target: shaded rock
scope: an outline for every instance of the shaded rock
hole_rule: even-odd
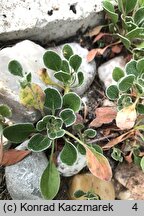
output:
[[[85,192],[92,191],[97,195],[99,195],[102,200],[114,200],[115,198],[115,194],[114,187],[112,182],[108,182],[101,180],[94,176],[90,173],[85,173],[87,174],[80,174],[76,175],[71,179],[69,187],[69,191],[70,199],[78,199],[83,200],[87,198],[83,197],[77,198],[74,197],[74,193],[79,190],[81,190]]]
[[[125,188],[125,190],[121,191],[119,195],[119,197],[123,197],[124,196],[128,198],[128,199],[139,200],[144,200],[144,183],[143,178],[144,180],[144,174],[142,170],[137,166],[134,164],[121,163],[117,168],[115,172],[115,178],[118,182],[120,184],[124,186]]]
[[[14,165],[8,166],[6,167],[5,172],[6,178],[7,188],[13,200],[35,200],[42,199],[39,187],[40,182],[40,178],[43,172],[47,165],[48,161],[44,153],[32,153],[21,161]],[[22,150],[26,149],[26,148],[28,141],[26,141],[16,148],[17,149]]]
[[[65,1],[57,0],[56,1],[50,0],[37,0],[33,1],[29,0],[26,1],[22,0],[21,1],[17,0],[13,1],[7,0],[1,0],[0,9],[1,13],[0,24],[0,41],[9,41],[17,39],[18,40],[27,38],[45,43],[48,41],[59,40],[63,40],[69,37],[76,35],[76,32],[81,30],[83,32],[89,27],[93,26],[98,25],[102,22],[103,15],[102,10],[102,0],[95,1],[91,0],[83,0],[83,2],[76,0],[69,0]]]
[[[105,87],[107,87],[113,83],[114,81],[112,79],[112,73],[114,68],[117,67],[121,67],[119,68],[124,69],[126,63],[124,58],[121,56],[117,57],[116,57],[112,59],[101,65],[98,69],[98,73],[100,80],[104,83]]]
[[[58,156],[57,161],[57,168],[61,175],[67,177],[72,176],[76,174],[82,170],[86,165],[86,159],[85,155],[83,155],[79,153],[78,154],[77,161],[71,166],[69,166],[63,163],[60,158],[60,155]]]
[[[25,72],[32,72],[32,78],[33,82],[39,84],[44,90],[46,87],[41,81],[38,76],[37,72],[39,69],[44,67],[43,59],[43,55],[46,51],[46,49],[31,41],[26,40],[19,43],[12,47],[5,48],[0,51],[0,75],[2,78],[0,82],[0,103],[5,103],[11,107],[13,113],[12,120],[18,122],[36,122],[40,117],[39,112],[33,111],[27,109],[19,103],[19,85],[18,80],[19,82],[19,77],[14,76],[8,72],[8,65],[9,61],[15,59],[19,61],[22,65]],[[80,70],[84,72],[85,80],[84,84],[80,87],[73,90],[81,95],[85,92],[92,82],[94,78],[96,71],[94,62],[90,63],[87,63],[86,58],[88,52],[87,49],[82,48],[79,44],[75,43],[70,43],[75,53],[79,54],[83,58],[83,62]],[[61,54],[61,50],[62,46],[57,47],[52,49]],[[53,71],[49,70],[49,74],[53,80],[57,82],[53,75]]]

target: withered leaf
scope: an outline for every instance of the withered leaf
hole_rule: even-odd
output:
[[[90,37],[92,37],[100,33],[101,29],[105,26],[102,25],[101,25],[94,27],[87,35]]]
[[[3,152],[3,157],[1,162],[0,165],[5,166],[7,166],[15,164],[20,161],[32,152],[27,150],[22,150],[10,149],[10,150]]]
[[[116,107],[99,107],[101,108],[97,108],[95,112],[96,116],[96,118],[90,123],[90,127],[99,127],[103,124],[110,123],[116,118],[117,112]]]

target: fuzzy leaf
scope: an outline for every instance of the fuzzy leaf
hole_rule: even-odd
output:
[[[41,120],[39,121],[38,121],[36,125],[36,129],[39,131],[43,131],[46,127],[46,123],[42,120]]]
[[[45,100],[45,104],[44,105],[48,108],[52,110],[60,109],[62,106],[62,98],[58,90],[57,90],[53,88],[47,88],[46,90],[45,88],[45,92],[44,90],[46,96]]]
[[[12,116],[12,114],[11,110],[7,105],[1,104],[0,107],[0,115],[3,117],[7,117],[7,118]]]
[[[106,94],[109,99],[112,100],[113,100],[117,99],[119,95],[119,91],[116,85],[110,85],[106,90]]]
[[[78,152],[83,155],[86,155],[86,151],[84,147],[80,144],[78,142],[77,148]]]
[[[62,150],[60,154],[60,158],[62,162],[69,166],[71,166],[76,162],[77,158],[77,150],[75,146],[70,142],[69,141],[65,141],[65,145]]]
[[[34,128],[33,124],[27,123],[18,123],[20,124],[15,124],[7,127],[5,128],[4,129],[3,133],[6,138],[10,141],[14,143],[19,143],[24,141],[30,134],[35,132],[35,128]]]
[[[134,0],[128,1],[130,0],[127,0],[123,1],[123,5],[125,9],[126,13],[127,14],[131,12],[132,10],[133,12],[133,8],[134,9],[136,5],[138,0]],[[122,2],[121,0],[120,1]]]
[[[51,200],[55,197],[58,192],[60,185],[60,176],[58,171],[53,161],[49,161],[47,168],[45,169],[41,177],[40,184],[40,189],[43,197],[47,200]]]
[[[144,79],[140,78],[137,80],[137,81],[139,85],[143,88],[144,88]]]
[[[138,104],[136,108],[138,113],[144,115],[144,104]]]
[[[70,45],[66,44],[66,46],[65,44],[62,51],[63,53],[63,55],[68,61],[69,59],[73,54],[73,51]]]
[[[4,151],[3,154],[2,161],[0,163],[1,166],[8,166],[13,165],[24,159],[25,157],[31,153],[31,151],[25,150],[21,150],[11,149],[7,151]]]
[[[74,70],[75,72],[76,70],[76,73],[79,68],[82,62],[82,58],[78,55],[74,55],[70,57],[69,61],[70,65]]]
[[[10,72],[12,74],[16,76],[24,77],[23,76],[23,69],[21,65],[18,61],[14,60],[13,60],[11,61],[10,61],[8,65],[8,69]]]
[[[102,180],[109,181],[111,180],[112,176],[112,171],[109,163],[106,157],[96,151],[91,147],[87,147],[86,149],[86,153],[87,165],[91,173],[95,176]]]
[[[45,97],[44,93],[41,87],[38,85],[34,83],[33,82],[31,86],[32,90],[28,86],[24,88],[21,88],[20,91],[19,95],[20,101],[20,103],[29,108],[34,108],[38,110],[43,110],[44,105],[44,101]],[[35,93],[35,97],[34,95]]]
[[[81,190],[76,190],[78,191],[74,192],[74,197],[76,198],[80,198],[80,197],[85,195],[86,193]]]
[[[134,104],[131,105],[127,107],[125,107],[117,113],[116,119],[116,123],[117,127],[118,127],[122,130],[130,129],[134,126],[137,116]]]
[[[11,126],[6,127],[3,132],[4,136],[10,141],[14,143],[19,143],[24,141],[30,134],[35,132],[36,131],[33,125],[34,124],[28,123],[18,123],[20,124],[16,124]]]
[[[121,35],[117,33],[117,35],[120,39],[121,41],[127,49],[130,47],[131,43],[129,39],[128,38]]]
[[[138,62],[137,60],[137,64],[136,67],[139,73],[143,74],[144,72],[144,58],[140,59]]]
[[[46,136],[45,136],[41,134],[36,134],[34,135],[33,135],[29,141],[28,145],[28,149],[34,152],[40,152],[46,150],[50,146],[52,141]]]
[[[67,128],[68,127],[71,126],[76,120],[76,116],[73,110],[68,108],[66,109],[65,109],[60,112],[60,116],[65,124]]]
[[[134,20],[136,24],[140,27],[140,26],[143,27],[144,27],[144,7],[140,7],[136,12],[134,15]]]
[[[127,63],[125,68],[126,72],[128,75],[132,74],[136,76],[136,78],[139,74],[139,71],[137,69],[137,62],[135,60],[131,60],[131,61]]]
[[[123,92],[127,91],[132,87],[135,77],[134,75],[128,75],[126,76],[119,81],[118,86],[119,90]]]
[[[73,110],[74,112],[78,112],[80,109],[81,105],[81,101],[80,97],[75,93],[71,92],[66,94],[63,96],[63,107],[65,108],[69,108]]]
[[[70,70],[68,62],[66,60],[62,60],[61,70],[67,73],[70,73]]]
[[[112,75],[113,79],[117,82],[118,81],[123,77],[124,77],[124,71],[120,68],[119,67],[115,67],[115,69],[113,71]]]
[[[81,86],[83,84],[84,80],[84,74],[82,72],[78,72],[77,74],[78,80],[78,86]]]
[[[114,8],[113,4],[108,1],[103,1],[103,7],[105,11],[106,11],[110,18],[111,18],[112,22],[116,24],[118,21],[118,14],[116,14]]]
[[[48,51],[44,54],[43,59],[44,63],[46,67],[55,71],[59,71],[61,68],[62,61],[60,57],[56,52],[52,51]]]
[[[126,34],[126,38],[130,40],[135,39],[143,39],[144,37],[144,28],[142,27],[138,27],[134,29]]]
[[[85,139],[86,138],[94,138],[96,135],[96,131],[93,129],[86,129],[84,132]]]
[[[113,152],[111,153],[111,157],[115,160],[121,162],[123,161],[122,152],[121,150],[117,148],[113,148]]]
[[[69,83],[67,82],[71,80],[71,75],[70,74],[66,72],[60,71],[61,72],[56,72],[54,75],[54,77],[65,84],[65,83]]]

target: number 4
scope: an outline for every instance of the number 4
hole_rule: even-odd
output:
[[[136,211],[138,210],[137,203],[135,203],[132,208],[133,209]]]

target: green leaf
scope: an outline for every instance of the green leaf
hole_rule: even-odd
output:
[[[95,150],[96,151],[101,154],[103,154],[103,150],[99,145],[95,144],[92,145],[92,146]]]
[[[61,72],[56,72],[54,75],[54,77],[65,84],[65,83],[69,83],[67,82],[71,80],[71,75],[66,72],[60,71]]]
[[[74,192],[74,196],[75,198],[79,198],[85,195],[85,194],[86,193],[81,190],[76,190],[78,191]]]
[[[45,103],[44,105],[48,108],[52,110],[60,109],[62,106],[62,97],[58,90],[53,88],[47,88],[46,90],[45,88],[45,92],[44,90],[46,96],[45,99]]]
[[[26,81],[29,83],[31,83],[32,79],[32,74],[30,73],[29,72],[26,76]]]
[[[136,109],[138,113],[144,115],[144,104],[138,104],[136,107]]]
[[[53,140],[56,139],[60,138],[64,136],[65,132],[63,129],[60,129],[58,130],[51,131],[53,130],[47,130],[48,133],[47,134],[49,138]]]
[[[141,160],[140,165],[142,169],[143,173],[144,171],[144,155]]]
[[[80,144],[78,142],[77,148],[78,152],[83,155],[86,155],[86,151],[84,147]]]
[[[65,145],[62,150],[60,154],[60,157],[61,161],[69,166],[71,166],[76,162],[77,158],[77,150],[75,146],[70,142],[66,140],[65,143]]]
[[[69,61],[70,65],[74,70],[75,71],[77,71],[79,68],[82,62],[82,58],[78,55],[74,55],[70,57]]]
[[[139,74],[138,70],[137,69],[137,62],[134,60],[132,60],[126,64],[125,70],[128,75],[132,74],[136,76],[136,78]]]
[[[43,59],[44,63],[46,67],[55,71],[57,71],[61,70],[61,67],[62,61],[60,57],[56,52],[52,51],[48,51],[44,54]]]
[[[119,90],[123,92],[126,92],[127,91],[132,87],[135,77],[134,75],[128,75],[126,76],[119,81],[118,86]]]
[[[144,28],[140,27],[138,27],[129,32],[124,36],[128,37],[126,38],[130,40],[135,39],[143,39],[144,37]]]
[[[6,127],[3,132],[4,136],[10,141],[14,143],[18,143],[22,142],[32,133],[36,132],[35,128],[34,128],[33,124],[29,123],[18,123],[20,124],[16,124],[11,126]]]
[[[130,0],[125,0],[124,5],[126,13],[127,14],[128,14],[133,11],[136,5],[138,0],[132,0],[128,1]]]
[[[46,127],[46,123],[42,120],[41,120],[39,121],[38,121],[36,125],[36,129],[39,131],[43,131]]]
[[[7,117],[7,118],[12,116],[12,114],[11,110],[7,105],[1,104],[0,107],[0,115],[3,117]]]
[[[141,159],[142,158],[138,156],[134,153],[136,152],[133,152],[134,160],[134,164],[137,164],[135,165],[140,166]]]
[[[115,69],[113,71],[112,75],[113,79],[117,82],[118,81],[123,77],[125,76],[123,75],[125,75],[123,70],[121,68],[117,67],[115,67]]]
[[[128,38],[121,35],[117,33],[117,35],[120,39],[121,41],[127,49],[130,47],[131,43],[129,39]]]
[[[94,138],[96,135],[97,134],[95,130],[93,129],[86,129],[84,132],[84,137],[87,138]]]
[[[140,74],[144,73],[144,58],[143,58],[139,60],[138,59],[136,67],[139,73],[142,73]]]
[[[60,114],[59,114],[66,126],[67,127],[71,126],[76,120],[76,116],[73,110],[68,108],[65,109],[60,112]]]
[[[142,94],[143,92],[143,87],[137,83],[135,83],[136,91],[137,89],[138,94]]]
[[[28,145],[28,149],[34,152],[40,152],[45,150],[50,147],[52,141],[46,136],[45,136],[41,134],[36,134],[34,135],[33,135],[29,141]]]
[[[43,197],[47,200],[51,200],[55,197],[58,192],[60,185],[60,176],[58,171],[53,161],[49,161],[47,168],[45,169],[41,177],[40,184],[40,189]]]
[[[63,55],[68,61],[69,59],[73,54],[73,51],[70,45],[66,44],[66,46],[65,44],[62,51],[63,53]]]
[[[121,162],[123,161],[122,152],[121,150],[117,148],[113,148],[113,152],[111,153],[111,157],[115,160]]]
[[[113,100],[117,99],[119,95],[119,91],[116,85],[110,85],[106,90],[106,94],[109,99],[112,100]]]
[[[18,61],[14,60],[13,60],[11,61],[10,61],[8,65],[8,69],[10,72],[12,74],[16,76],[24,77],[23,76],[23,69],[21,65]]]
[[[84,129],[84,125],[80,123],[77,123],[72,126],[74,131],[79,132],[80,132]]]
[[[144,88],[144,79],[140,78],[137,80],[137,81],[140,86]]]
[[[80,109],[81,105],[81,101],[80,97],[75,93],[71,92],[66,94],[63,96],[63,107],[65,108],[69,108],[73,110],[74,112],[78,112]]]
[[[1,123],[0,124],[0,136],[4,135],[3,134],[3,127]]]
[[[61,70],[67,73],[70,73],[70,70],[68,62],[66,60],[62,60]]]
[[[123,96],[119,97],[117,104],[118,102],[118,106],[122,106],[122,108],[125,107],[130,106],[132,103],[132,98],[130,96],[126,95],[121,95]]]
[[[78,81],[78,86],[81,86],[83,84],[84,80],[84,76],[83,72],[79,72],[77,73]]]
[[[140,27],[140,26],[143,27],[144,23],[144,7],[140,7],[136,12],[134,15],[134,20],[136,24]]]
[[[118,21],[118,14],[116,14],[114,8],[113,4],[108,1],[103,1],[103,7],[104,9],[107,13],[111,19],[114,24],[116,24]]]

